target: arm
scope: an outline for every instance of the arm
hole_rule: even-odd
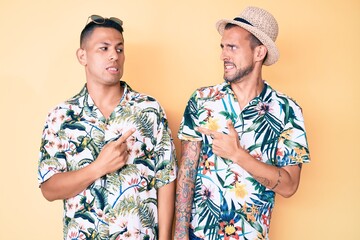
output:
[[[247,152],[241,148],[237,150],[235,154],[228,159],[232,159],[231,160],[239,165],[252,175],[257,181],[266,187],[271,189],[284,197],[291,197],[297,190],[300,180],[301,164],[292,166],[278,167],[267,164],[257,160]]]
[[[211,136],[213,139],[213,152],[217,155],[230,160],[239,165],[249,173],[260,183],[266,187],[271,189],[275,192],[285,197],[290,197],[296,192],[300,181],[301,164],[293,166],[278,167],[267,164],[257,160],[241,147],[238,137],[238,134],[229,120],[227,124],[229,130],[229,134],[225,134],[213,131],[203,128],[199,128],[198,131],[204,134]]]
[[[158,189],[158,205],[159,227],[159,240],[164,240],[171,239],[172,235],[172,228],[174,213],[175,191],[175,181],[172,182]]]
[[[188,231],[191,213],[194,191],[195,184],[196,174],[200,153],[201,142],[186,141],[182,141],[182,155],[179,164],[179,168],[177,182],[176,192],[175,213],[175,230],[174,239],[185,240],[183,239],[188,239]]]
[[[128,157],[127,146],[125,143],[126,139],[135,131],[132,129],[127,132],[116,141],[108,143],[103,149],[96,160],[89,165],[81,169],[74,171],[59,173],[55,174],[48,180],[41,184],[41,190],[44,197],[49,201],[53,201],[59,199],[66,199],[76,195],[85,189],[97,179],[106,174],[116,171],[125,165]]]

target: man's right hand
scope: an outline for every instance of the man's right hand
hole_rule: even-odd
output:
[[[48,180],[41,184],[41,189],[44,196],[47,200],[51,201],[59,199],[67,199],[75,196],[85,189],[96,180],[105,175],[121,168],[126,164],[128,157],[128,151],[126,141],[135,131],[135,129],[131,129],[123,134],[118,140],[109,143],[103,148],[98,157],[92,164],[78,170],[58,173],[49,178]]]
[[[126,164],[129,154],[128,155],[128,150],[126,142],[129,137],[135,132],[135,129],[131,129],[126,132],[117,140],[109,143],[105,145],[95,162],[96,166],[97,164],[98,169],[102,174],[102,176],[109,173],[116,171],[121,168]]]

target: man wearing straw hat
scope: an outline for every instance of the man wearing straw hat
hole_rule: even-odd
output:
[[[199,88],[192,95],[185,110],[178,135],[182,142],[182,154],[179,166],[176,202],[176,210],[175,239],[269,239],[269,226],[276,192],[285,197],[291,197],[298,188],[302,164],[310,161],[308,147],[301,108],[287,96],[276,91],[262,77],[262,65],[273,65],[280,58],[275,42],[278,32],[278,23],[268,11],[255,7],[247,7],[240,15],[231,20],[221,20],[217,22],[216,27],[221,36],[221,59],[224,64],[224,82],[214,86]]]

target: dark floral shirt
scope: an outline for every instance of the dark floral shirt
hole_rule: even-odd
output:
[[[269,225],[274,203],[275,193],[258,182],[247,172],[238,165],[227,159],[223,159],[212,152],[212,139],[195,131],[195,127],[201,126],[216,131],[227,133],[226,120],[231,119],[239,135],[240,143],[254,158],[265,163],[280,167],[310,162],[308,147],[301,108],[292,100],[286,96],[272,89],[266,82],[263,90],[260,95],[254,98],[245,108],[241,109],[229,84],[224,83],[215,86],[202,88],[195,91],[191,97],[185,110],[178,135],[181,140],[192,141],[202,141],[202,147],[197,172],[194,198],[190,228],[191,235],[197,239],[268,239]]]

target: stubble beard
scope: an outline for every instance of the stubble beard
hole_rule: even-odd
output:
[[[252,72],[254,68],[254,64],[252,64],[242,69],[240,69],[237,71],[236,71],[235,75],[226,77],[224,72],[224,80],[228,83],[236,83],[241,81],[244,77],[248,75]]]

